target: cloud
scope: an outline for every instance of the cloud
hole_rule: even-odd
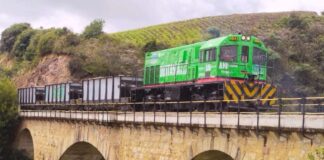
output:
[[[0,0],[0,32],[14,23],[27,22],[37,28],[41,26],[45,28],[54,27],[61,27],[65,26],[76,32],[82,32],[85,26],[95,19],[102,19],[106,21],[105,32],[114,32],[132,29],[163,23],[201,17],[231,14],[238,13],[267,12],[287,11],[298,10],[307,10],[319,12],[324,11],[324,1],[314,0],[251,0],[162,0],[93,0],[89,1],[85,0],[22,0]]]
[[[89,23],[88,20],[83,18],[76,14],[69,12],[64,11],[66,10],[56,10],[51,14],[43,17],[39,17],[32,22],[32,26],[35,28],[43,27],[44,28],[50,28],[54,26],[57,27],[63,27],[68,26],[69,30],[70,29],[76,32],[80,32],[84,29],[85,25],[85,24]]]

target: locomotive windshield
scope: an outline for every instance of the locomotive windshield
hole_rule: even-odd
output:
[[[265,51],[260,49],[256,47],[254,47],[253,50],[253,64],[264,65],[266,65],[266,62],[267,58],[266,53]]]
[[[248,61],[249,47],[247,46],[242,46],[242,47],[241,62],[245,63],[249,62]]]
[[[222,48],[221,46],[220,55],[220,59],[221,61],[230,62],[236,62],[237,60],[237,46],[223,46]]]

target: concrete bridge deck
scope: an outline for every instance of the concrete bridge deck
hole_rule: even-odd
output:
[[[105,123],[111,122],[118,123],[135,123],[168,125],[193,126],[215,128],[228,128],[261,129],[278,130],[276,129],[285,130],[293,130],[305,132],[319,132],[324,133],[324,113],[310,113],[302,114],[298,112],[283,113],[279,114],[274,112],[262,112],[258,114],[255,112],[240,112],[239,114],[234,112],[206,112],[208,113],[200,112],[144,112],[102,111],[62,111],[44,110],[40,111],[30,110],[22,110],[20,113],[21,116],[27,118],[47,118],[68,120],[89,121],[93,121]]]

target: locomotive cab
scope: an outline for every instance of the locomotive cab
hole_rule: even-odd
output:
[[[230,78],[243,79],[256,80],[264,82],[266,79],[266,66],[267,50],[262,42],[255,37],[252,37],[240,35],[232,35],[228,36],[210,40],[201,46],[199,56],[199,62],[198,67],[199,73],[197,78],[200,79],[201,78],[218,77],[218,79],[224,79]]]

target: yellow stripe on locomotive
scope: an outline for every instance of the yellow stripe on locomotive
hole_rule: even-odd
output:
[[[275,100],[267,100],[274,98],[275,95],[277,90],[275,86],[271,84],[264,84],[244,81],[244,82],[232,80],[228,81],[225,81],[224,86],[224,100],[229,101],[232,103],[237,104],[239,100],[256,99],[260,99],[262,105],[271,105],[275,104]]]

